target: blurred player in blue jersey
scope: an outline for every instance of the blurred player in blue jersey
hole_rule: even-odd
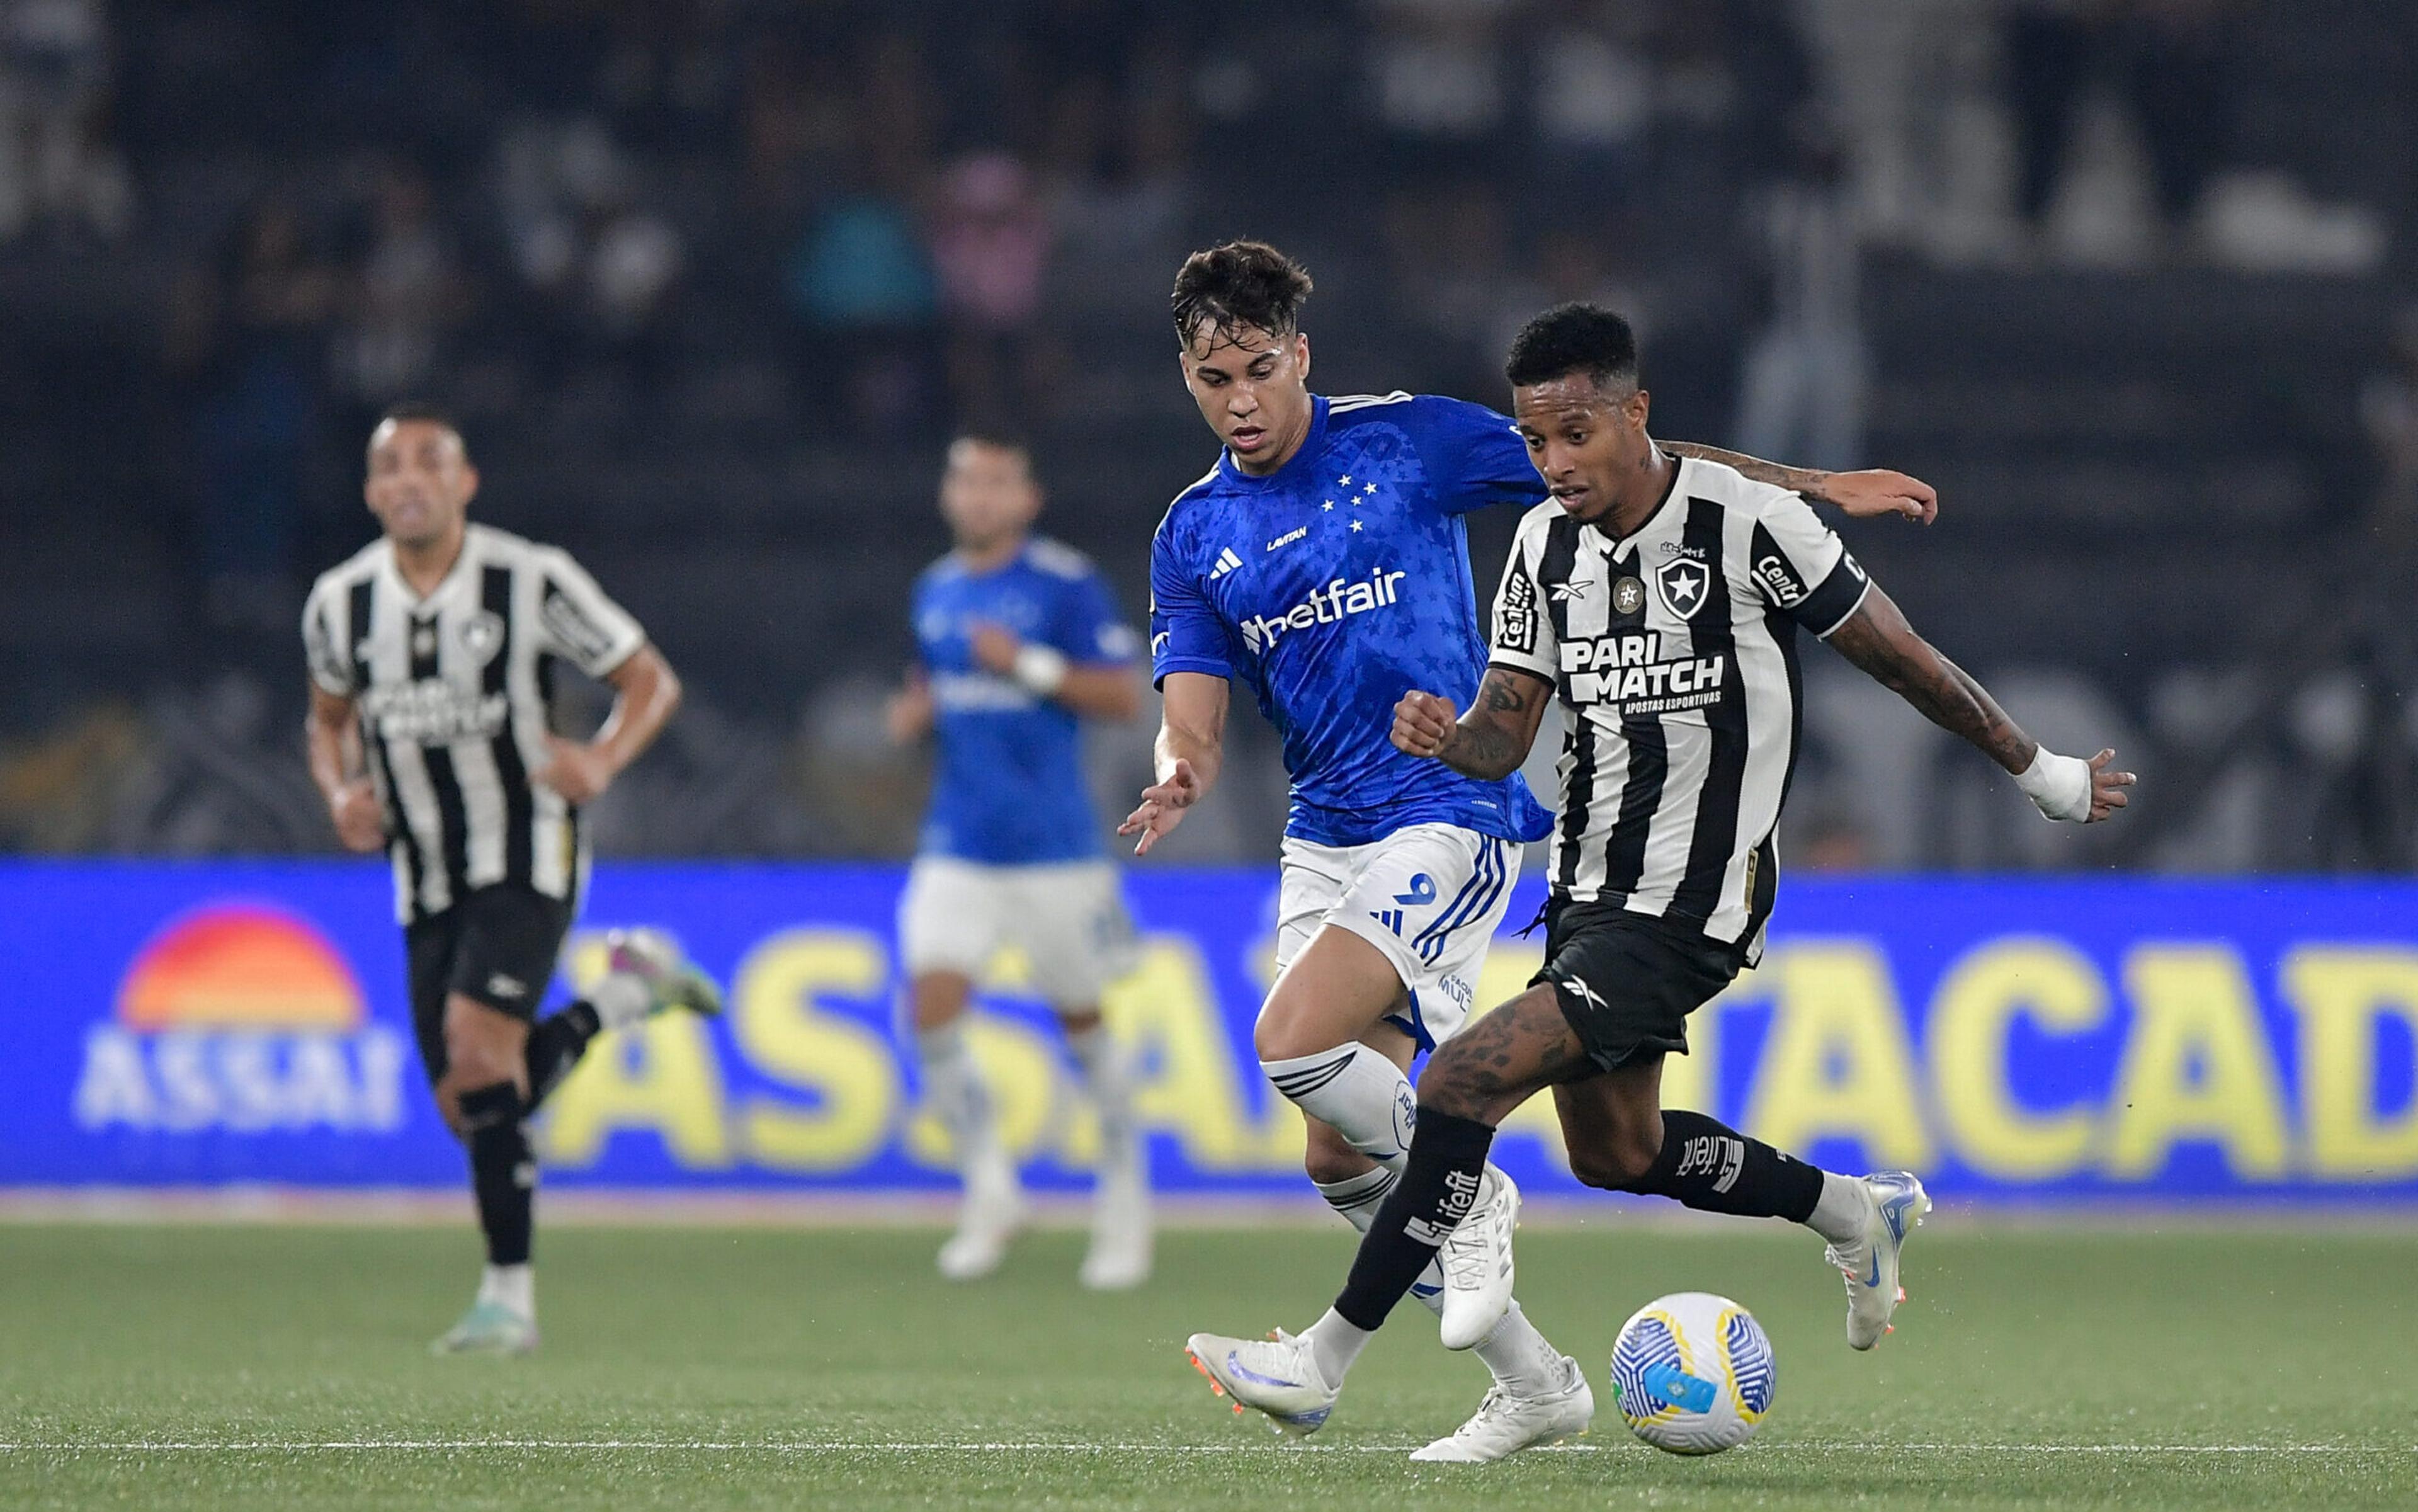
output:
[[[1171,301],[1186,385],[1225,450],[1213,470],[1175,498],[1153,541],[1151,652],[1164,704],[1154,784],[1121,829],[1147,852],[1217,781],[1231,677],[1244,681],[1282,736],[1293,797],[1282,849],[1277,980],[1256,1023],[1256,1049],[1270,1081],[1308,1117],[1308,1174],[1332,1206],[1364,1233],[1401,1172],[1416,1106],[1405,1073],[1416,1053],[1450,1037],[1468,1016],[1478,967],[1507,907],[1523,842],[1544,838],[1552,822],[1518,776],[1482,782],[1392,747],[1393,702],[1410,689],[1440,689],[1466,708],[1486,663],[1462,515],[1492,503],[1536,506],[1547,493],[1508,418],[1478,405],[1430,395],[1317,397],[1308,390],[1309,344],[1297,321],[1312,284],[1299,265],[1264,243],[1235,242],[1193,254],[1180,270]],[[1477,1350],[1496,1380],[1475,1416],[1414,1458],[1480,1462],[1583,1431],[1593,1411],[1584,1373],[1543,1338],[1509,1298],[1518,1190],[1492,1166],[1414,1292],[1438,1311],[1446,1347]],[[1810,474],[1706,448],[1671,447],[1862,512],[1930,517],[1930,490],[1902,474]],[[1308,1433],[1324,1413],[1278,1425]]]
[[[911,610],[920,664],[890,709],[892,735],[903,743],[936,734],[938,754],[930,808],[900,909],[901,953],[910,976],[912,1039],[929,1104],[952,1135],[966,1191],[959,1226],[938,1256],[944,1275],[968,1280],[995,1271],[1025,1214],[1017,1173],[998,1136],[991,1099],[964,1037],[964,1017],[975,981],[999,946],[1017,943],[1030,959],[1035,991],[1054,1008],[1100,1115],[1101,1144],[1092,1243],[1079,1275],[1085,1286],[1110,1291],[1140,1284],[1152,1264],[1145,1162],[1132,1120],[1127,1070],[1100,1016],[1101,993],[1131,938],[1116,870],[1087,792],[1080,762],[1080,718],[1129,719],[1139,707],[1138,636],[1119,619],[1108,587],[1087,557],[1031,531],[1043,498],[1021,445],[968,435],[951,446],[940,497],[956,546],[918,578]]]

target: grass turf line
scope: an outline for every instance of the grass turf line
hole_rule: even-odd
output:
[[[1302,1325],[1324,1306],[1349,1259],[1349,1234],[1298,1229],[1169,1233],[1151,1289],[1101,1298],[1074,1287],[1079,1235],[1034,1235],[991,1284],[951,1288],[930,1270],[937,1232],[576,1229],[542,1237],[540,1299],[546,1348],[530,1361],[432,1360],[423,1348],[467,1301],[478,1257],[467,1233],[329,1228],[0,1226],[0,1504],[499,1508],[549,1504],[654,1507],[971,1505],[1385,1507],[1779,1507],[2137,1508],[2418,1505],[2418,1343],[2406,1321],[2411,1239],[2380,1232],[1965,1232],[1936,1223],[1912,1244],[1901,1330],[1869,1356],[1843,1345],[1844,1292],[1810,1238],[1772,1224],[1697,1234],[1612,1229],[1523,1234],[1520,1290],[1530,1314],[1597,1382],[1598,1429],[1577,1451],[1533,1454],[1490,1469],[1412,1466],[1402,1453],[1456,1425],[1485,1389],[1482,1367],[1436,1347],[1430,1315],[1407,1304],[1361,1364],[1329,1428],[1300,1447],[1225,1413],[1181,1357],[1186,1333]],[[1614,1413],[1601,1366],[1621,1319],[1656,1293],[1699,1287],[1754,1308],[1779,1350],[1779,1403],[1754,1444],[1711,1460],[1676,1460],[1632,1443]]]

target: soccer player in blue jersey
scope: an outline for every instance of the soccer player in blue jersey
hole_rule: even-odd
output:
[[[1256,1024],[1255,1046],[1266,1075],[1308,1118],[1308,1174],[1333,1207],[1364,1232],[1400,1177],[1416,1109],[1406,1067],[1464,1022],[1484,953],[1506,909],[1523,842],[1545,837],[1551,821],[1517,775],[1484,782],[1392,747],[1393,703],[1410,689],[1441,690],[1465,707],[1486,663],[1461,515],[1493,503],[1538,504],[1547,495],[1508,417],[1473,403],[1403,393],[1328,399],[1309,392],[1309,343],[1297,323],[1311,280],[1276,248],[1246,240],[1194,253],[1179,272],[1171,302],[1186,386],[1225,449],[1216,466],[1172,503],[1153,542],[1151,652],[1164,704],[1155,782],[1121,828],[1147,853],[1217,783],[1231,678],[1242,680],[1282,736],[1293,797],[1282,851],[1277,981]],[[1446,1345],[1477,1352],[1496,1380],[1475,1416],[1415,1459],[1482,1462],[1584,1430],[1594,1406],[1584,1373],[1545,1340],[1508,1297],[1518,1191],[1490,1164],[1470,1208],[1414,1291],[1439,1312]],[[1853,512],[1931,516],[1931,491],[1899,473],[1814,474],[1735,457],[1747,475],[1829,499]],[[1278,1426],[1311,1432],[1324,1413]],[[1713,449],[1676,448],[1732,462]]]
[[[950,1279],[972,1279],[995,1271],[1025,1213],[1016,1171],[999,1138],[990,1098],[966,1043],[963,1020],[976,979],[1000,945],[1018,943],[1030,960],[1035,989],[1054,1009],[1099,1112],[1101,1147],[1091,1245],[1079,1274],[1085,1286],[1109,1291],[1140,1285],[1152,1264],[1147,1183],[1124,1061],[1100,1016],[1100,995],[1131,938],[1118,878],[1082,778],[1079,720],[1131,718],[1139,704],[1138,636],[1119,619],[1108,586],[1088,557],[1031,529],[1043,499],[1023,447],[990,436],[963,435],[951,446],[940,496],[956,545],[917,580],[912,611],[920,664],[889,710],[893,736],[903,743],[934,734],[939,748],[930,808],[900,908],[901,950],[909,975],[912,1040],[929,1103],[952,1135],[965,1190],[960,1224],[938,1256]]]

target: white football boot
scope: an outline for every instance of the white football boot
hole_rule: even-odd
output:
[[[709,1017],[719,1016],[724,1010],[723,994],[712,979],[690,961],[671,935],[656,928],[612,929],[606,936],[608,973],[635,979],[647,989],[643,1003],[615,992],[597,993],[591,1000],[605,1029],[625,1029],[641,1018],[681,1009]]]
[[[1909,1171],[1879,1171],[1860,1179],[1871,1203],[1862,1236],[1850,1245],[1829,1245],[1825,1258],[1844,1275],[1850,1304],[1846,1324],[1847,1342],[1857,1351],[1872,1350],[1892,1328],[1890,1316],[1905,1296],[1901,1281],[1901,1256],[1905,1242],[1933,1206],[1921,1182]]]
[[[1214,1394],[1231,1398],[1238,1414],[1247,1407],[1264,1413],[1278,1431],[1305,1437],[1318,1430],[1326,1421],[1339,1395],[1339,1386],[1329,1386],[1322,1376],[1309,1340],[1277,1330],[1268,1339],[1251,1340],[1199,1333],[1187,1338],[1186,1352],[1196,1369],[1209,1379]]]
[[[1137,1158],[1121,1158],[1101,1170],[1094,1192],[1090,1245],[1078,1274],[1081,1285],[1093,1291],[1121,1291],[1138,1288],[1149,1278],[1153,1259],[1153,1229],[1148,1188]]]
[[[1003,1152],[995,1145],[970,1154],[965,1163],[965,1195],[956,1229],[940,1250],[936,1261],[942,1276],[953,1281],[970,1281],[991,1275],[1003,1261],[1009,1244],[1026,1222],[1027,1213],[1018,1181]]]
[[[1484,1341],[1501,1322],[1512,1302],[1514,1272],[1512,1241],[1522,1201],[1518,1189],[1507,1174],[1490,1165],[1485,1168],[1494,1186],[1488,1202],[1464,1215],[1439,1250],[1438,1259],[1446,1283],[1439,1322],[1444,1347],[1463,1352]]]
[[[1561,1359],[1568,1383],[1560,1390],[1541,1397],[1513,1397],[1499,1384],[1490,1389],[1477,1411],[1450,1436],[1430,1443],[1409,1457],[1418,1462],[1483,1463],[1496,1461],[1523,1449],[1558,1443],[1585,1433],[1591,1422],[1595,1400],[1584,1371],[1569,1356]]]

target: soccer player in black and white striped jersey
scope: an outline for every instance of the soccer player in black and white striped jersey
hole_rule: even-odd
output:
[[[2025,734],[1976,681],[1922,640],[1801,498],[1718,464],[1672,455],[1651,441],[1632,332],[1617,314],[1572,304],[1537,316],[1516,339],[1507,366],[1518,429],[1553,497],[1524,517],[1498,594],[1490,664],[1472,711],[1420,690],[1400,699],[1390,739],[1399,749],[1485,780],[1516,771],[1530,749],[1548,700],[1558,695],[1568,720],[1544,964],[1527,989],[1437,1048],[1417,1086],[1417,1117],[1404,1171],[1367,1232],[1335,1306],[1301,1336],[1300,1379],[1246,1382],[1237,1398],[1264,1411],[1324,1415],[1360,1350],[1473,1206],[1495,1129],[1523,1102],[1552,1090],[1575,1175],[1592,1186],[1667,1197],[1706,1212],[1790,1218],[1821,1233],[1849,1290],[1848,1343],[1860,1350],[1878,1343],[1900,1299],[1898,1252],[1930,1201],[1913,1174],[1894,1171],[1859,1178],[1826,1172],[1700,1114],[1660,1106],[1661,1058],[1687,1049],[1685,1018],[1757,959],[1777,885],[1776,829],[1798,739],[1797,631],[1801,626],[2000,764],[2049,818],[2090,822],[2122,808],[2133,779],[2105,750],[2089,761],[2051,754]],[[1509,1267],[1495,1291],[1508,1308]]]
[[[442,1116],[466,1144],[489,1261],[474,1306],[436,1345],[440,1352],[523,1352],[536,1345],[531,1245],[534,1167],[523,1123],[600,1032],[670,1007],[718,1013],[719,991],[655,930],[617,931],[608,943],[608,971],[587,999],[537,1016],[589,869],[588,836],[580,814],[654,740],[680,701],[679,680],[641,630],[564,552],[467,521],[479,481],[458,429],[438,411],[410,405],[389,411],[371,435],[364,494],[382,538],[317,580],[302,616],[313,706],[306,728],[311,768],[347,849],[390,852],[406,948],[415,1034]],[[563,661],[615,689],[614,710],[590,741],[555,734],[549,713],[556,665]]]

